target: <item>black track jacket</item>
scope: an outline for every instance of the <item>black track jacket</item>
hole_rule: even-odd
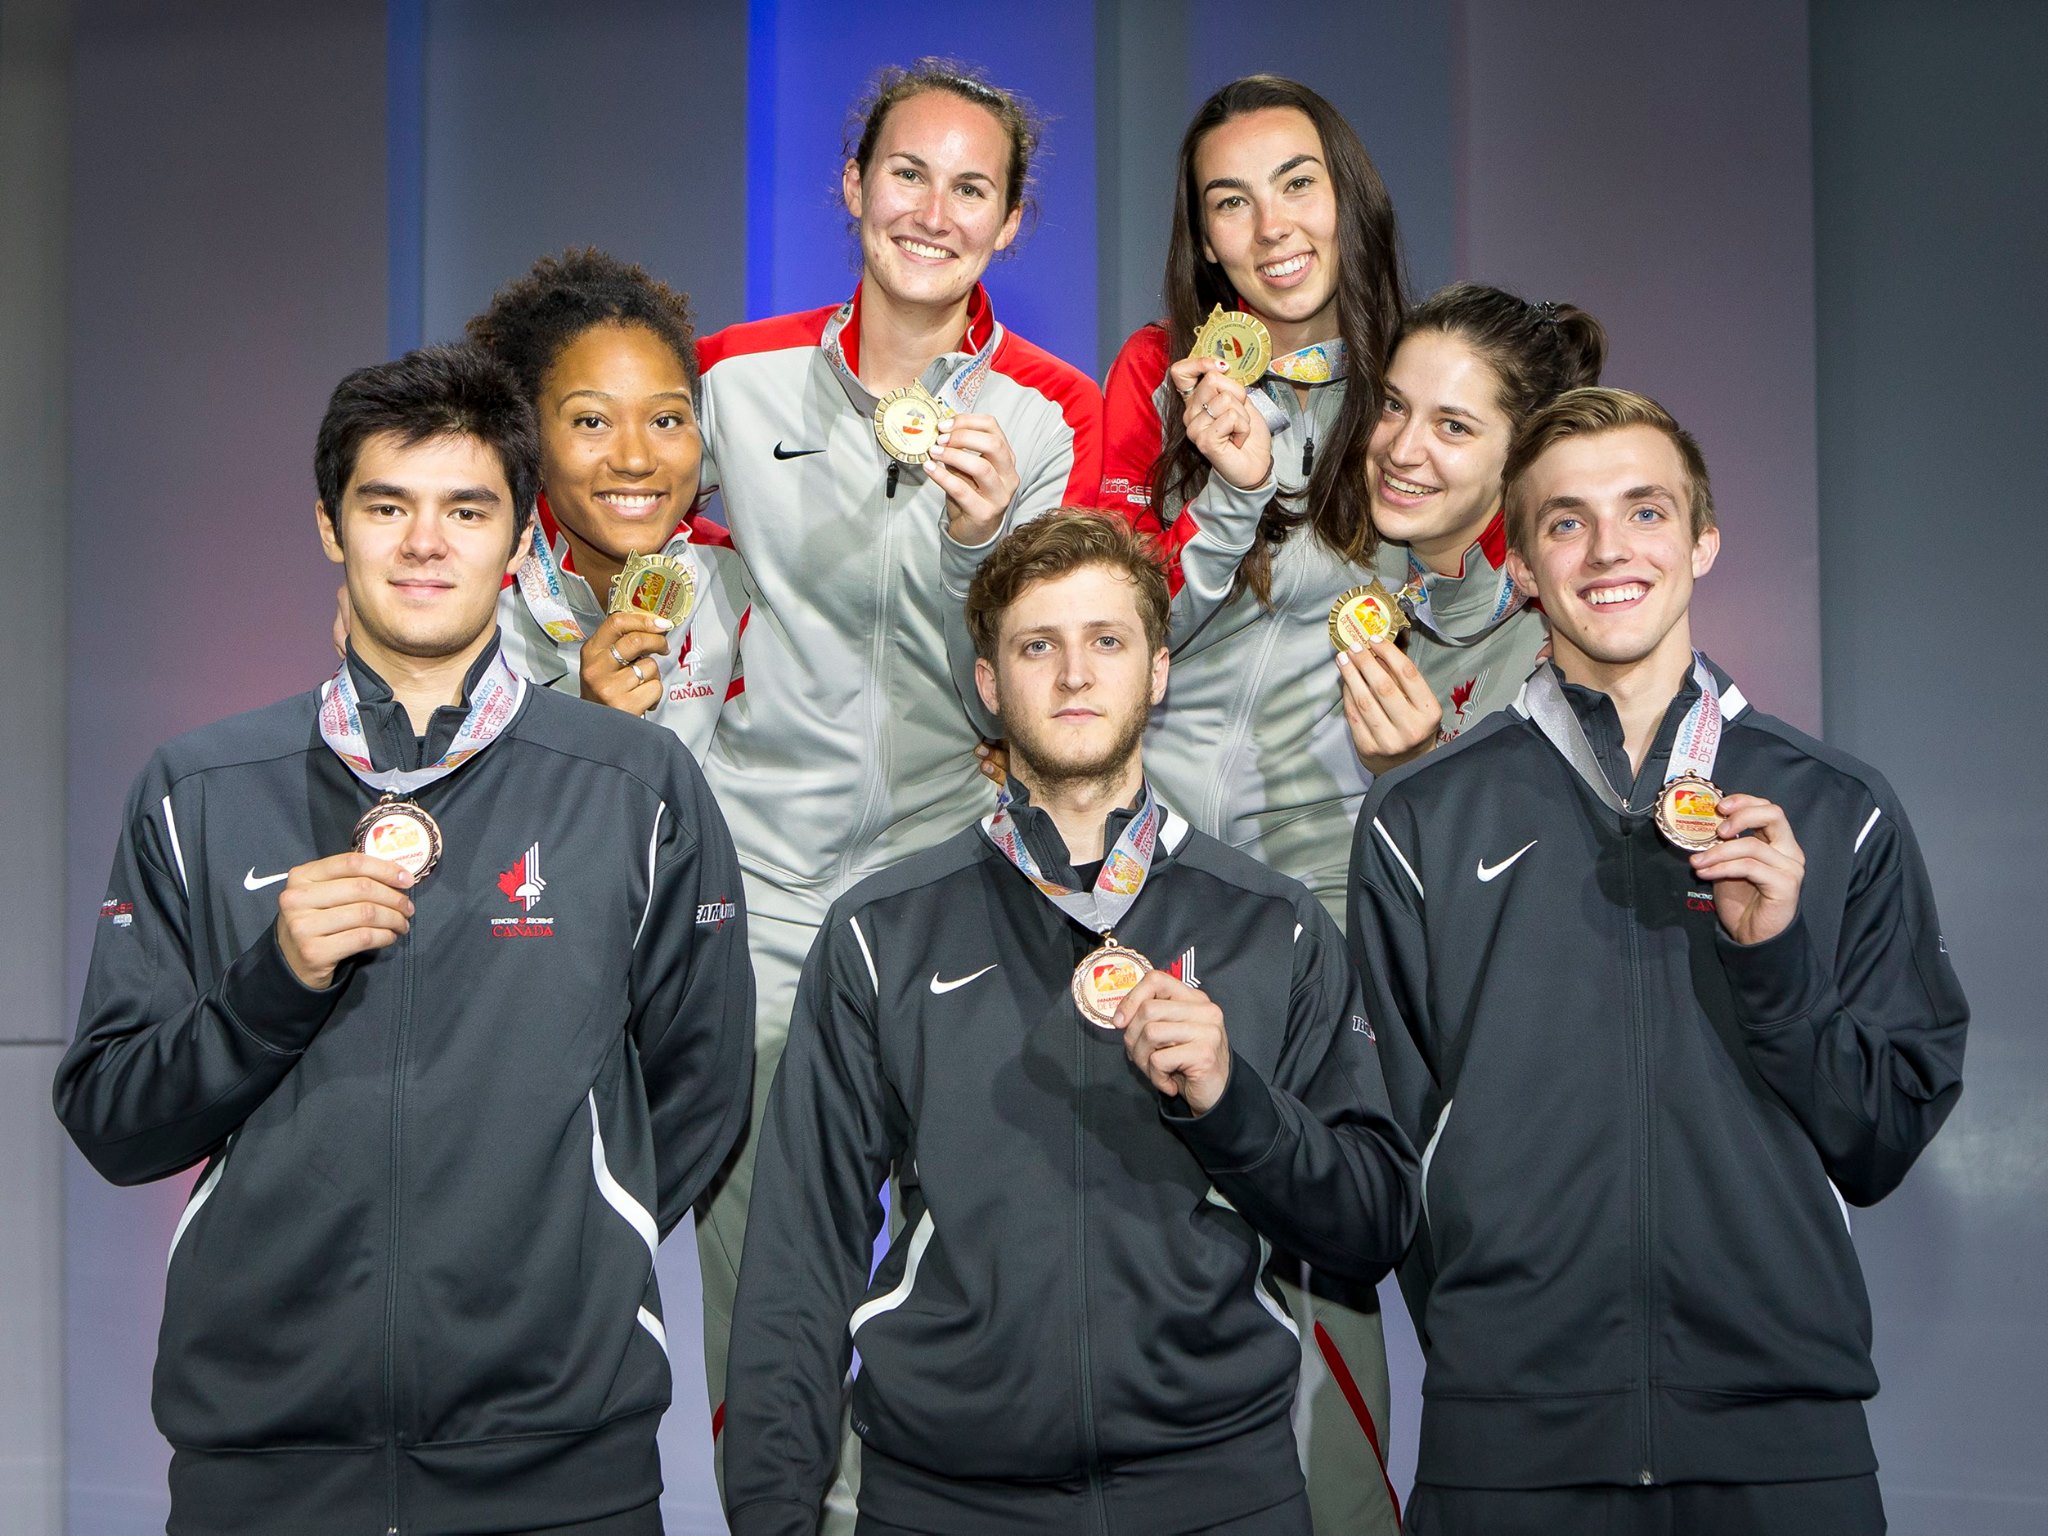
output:
[[[1437,1485],[1504,1488],[1695,1481],[1769,1482],[1857,1475],[1875,1468],[1860,1401],[1875,1394],[1868,1302],[1842,1204],[1873,1204],[1898,1184],[1958,1099],[1967,1011],[1939,929],[1922,857],[1891,788],[1873,770],[1748,708],[1727,720],[1713,777],[1725,790],[1765,796],[1784,808],[1806,860],[1799,916],[1779,937],[1743,948],[1720,930],[1710,889],[1646,816],[1610,812],[1527,717],[1509,709],[1374,787],[1356,832],[1350,929],[1354,955],[1373,982],[1375,1022],[1395,1113],[1423,1152],[1423,1225],[1401,1274],[1427,1360],[1418,1478]],[[1633,808],[1650,806],[1695,685],[1687,680],[1633,784],[1611,700],[1586,688],[1564,688],[1616,788]]]
[[[173,1236],[152,1406],[173,1451],[171,1531],[310,1536],[521,1529],[593,1518],[658,1496],[655,1426],[671,1390],[652,1259],[658,1236],[680,1221],[741,1130],[750,1091],[752,995],[736,858],[695,763],[668,732],[532,685],[515,719],[491,746],[415,796],[445,835],[444,859],[416,890],[412,930],[391,947],[343,965],[329,990],[307,990],[286,966],[273,928],[284,870],[350,847],[354,821],[374,799],[318,737],[315,692],[203,728],[158,751],[132,790],[91,962],[78,1033],[55,1081],[58,1114],[89,1161],[114,1183],[137,1184],[209,1162]],[[418,750],[402,711],[376,676],[354,662],[374,761],[391,768]],[[426,750],[437,757],[464,711],[439,711]]]
[[[804,968],[787,1047],[764,1122],[734,1324],[725,1448],[727,1510],[738,1536],[811,1533],[839,1451],[841,1389],[853,1348],[861,1353],[852,1418],[867,1447],[918,1473],[979,1480],[980,1520],[961,1510],[954,1528],[1178,1531],[1270,1507],[1301,1487],[1287,1424],[1301,1352],[1291,1321],[1260,1277],[1272,1241],[1324,1268],[1370,1283],[1399,1259],[1414,1225],[1415,1153],[1391,1120],[1358,984],[1335,925],[1304,888],[1167,815],[1149,878],[1116,937],[1203,989],[1223,1010],[1233,1055],[1225,1093],[1200,1119],[1155,1092],[1127,1061],[1120,1035],[1085,1023],[1068,992],[1075,966],[1100,940],[1047,902],[975,827],[864,882],[836,903]],[[871,1281],[869,1254],[882,1217],[876,1194],[893,1164],[902,1181],[898,1233]],[[1043,811],[1018,808],[1023,834],[1048,868],[1065,867],[1065,847]],[[1117,1470],[1152,1457],[1174,1463],[1176,1475],[1125,1488]],[[886,1491],[863,1482],[863,1510],[922,1529],[925,1516],[875,1506]],[[1248,1479],[1245,1457],[1207,1452],[1246,1439],[1275,1447]]]

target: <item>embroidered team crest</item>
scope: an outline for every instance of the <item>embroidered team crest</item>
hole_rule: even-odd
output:
[[[554,937],[554,918],[532,915],[549,883],[543,876],[540,847],[537,840],[511,866],[497,875],[496,886],[509,902],[521,909],[521,915],[490,918],[491,933],[494,938]]]
[[[1199,988],[1201,984],[1195,972],[1195,948],[1191,945],[1180,953],[1168,968],[1168,973],[1190,987]]]

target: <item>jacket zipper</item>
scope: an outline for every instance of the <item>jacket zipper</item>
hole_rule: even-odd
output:
[[[1100,1536],[1107,1536],[1108,1527],[1098,1466],[1098,1451],[1092,1401],[1092,1363],[1089,1338],[1086,1190],[1086,1133],[1083,1120],[1088,1082],[1088,1043],[1084,1029],[1070,1030],[1074,1046],[1075,1078],[1074,1115],[1074,1228],[1077,1313],[1078,1396],[1094,1525]],[[1088,951],[1078,944],[1078,935],[1071,935],[1076,965]]]
[[[892,461],[887,470],[885,496],[892,501],[896,493],[899,482],[901,467],[899,462]]]
[[[396,1314],[401,1242],[401,1176],[403,1083],[407,1057],[407,1033],[413,998],[414,973],[411,931],[400,939],[401,975],[401,1000],[394,1036],[390,1125],[390,1234],[388,1248],[383,1371],[387,1420],[389,1490],[387,1536],[399,1536],[401,1525],[399,1463],[399,1428],[396,1397]]]
[[[1640,946],[1637,927],[1636,850],[1630,820],[1625,814],[1621,822],[1626,901],[1624,923],[1627,932],[1632,1024],[1638,1065],[1636,1129],[1641,1149],[1637,1172],[1635,1242],[1638,1267],[1638,1320],[1641,1333],[1640,1459],[1636,1482],[1645,1487],[1655,1482],[1651,1394],[1653,1368],[1651,1217],[1652,1102],[1650,1046],[1646,1024]]]
[[[1305,483],[1312,477],[1315,445],[1312,435],[1305,438],[1301,463],[1301,474]],[[1310,422],[1309,431],[1313,429],[1312,415],[1304,418]]]
[[[844,890],[850,866],[863,854],[884,806],[892,749],[887,711],[891,592],[895,531],[894,518],[884,517],[875,580],[869,659],[868,739],[873,745],[874,755],[861,811],[838,865],[837,890]],[[892,465],[891,486],[897,466]]]

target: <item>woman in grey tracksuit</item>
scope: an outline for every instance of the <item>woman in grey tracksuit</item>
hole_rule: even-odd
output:
[[[1169,320],[1137,331],[1121,352],[1106,383],[1104,504],[1156,531],[1172,566],[1174,675],[1148,737],[1148,760],[1164,794],[1198,826],[1305,882],[1334,913],[1341,903],[1351,826],[1372,776],[1424,752],[1511,699],[1544,641],[1542,621],[1505,578],[1499,514],[1500,472],[1513,426],[1560,389],[1596,380],[1605,338],[1591,317],[1464,284],[1447,290],[1401,319],[1392,211],[1364,148],[1326,102],[1295,83],[1257,76],[1225,87],[1198,113],[1184,141],[1166,285]],[[1305,1448],[1312,1505],[1322,1529],[1393,1531],[1399,1514],[1383,1472],[1389,1397],[1376,1296],[1317,1276],[1309,1293],[1282,1279],[1304,1333]],[[1215,304],[1258,314],[1273,337],[1271,371],[1248,392],[1216,376],[1214,365],[1184,362],[1195,328]],[[1417,623],[1404,645],[1332,659],[1328,614],[1339,594],[1377,579],[1404,598]]]
[[[1172,674],[1147,736],[1146,763],[1164,798],[1201,830],[1304,882],[1331,913],[1341,911],[1352,822],[1373,770],[1432,742],[1438,722],[1416,670],[1391,646],[1386,662],[1364,657],[1374,674],[1403,681],[1397,754],[1368,766],[1355,745],[1326,628],[1333,599],[1374,578],[1365,462],[1381,402],[1382,373],[1403,309],[1392,202],[1356,133],[1321,96],[1294,82],[1261,75],[1228,84],[1199,109],[1182,142],[1165,283],[1166,319],[1131,336],[1107,376],[1102,504],[1157,534],[1170,568]],[[1299,1262],[1279,1271],[1303,1344],[1302,1410],[1311,1508],[1320,1531],[1393,1533],[1399,1521],[1382,1469],[1388,1402],[1384,1348],[1373,1288],[1320,1279],[1312,1298]],[[1246,390],[1206,363],[1185,362],[1197,329],[1217,306],[1254,313],[1272,335],[1273,371]]]
[[[863,252],[860,280],[851,298],[819,309],[739,324],[704,339],[699,350],[705,493],[717,488],[751,599],[740,641],[742,671],[720,713],[705,770],[732,827],[746,884],[757,991],[755,1127],[781,1055],[800,969],[828,909],[853,883],[971,825],[995,800],[974,759],[983,732],[962,608],[968,583],[999,535],[1015,523],[1090,497],[1099,479],[1100,394],[1090,379],[1000,325],[978,278],[1017,232],[1037,130],[1016,98],[931,60],[884,74],[846,152],[842,192]],[[752,1130],[700,1213],[707,1364],[716,1436],[722,1429],[726,1347],[752,1180]],[[937,457],[911,464],[884,451],[875,422],[883,398],[921,386],[953,411]],[[851,1508],[841,1497],[827,1515],[827,1530],[850,1528]]]

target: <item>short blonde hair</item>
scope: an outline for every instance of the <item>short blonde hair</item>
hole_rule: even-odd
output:
[[[973,577],[966,602],[966,619],[977,657],[993,660],[1003,614],[1029,586],[1099,564],[1132,581],[1148,646],[1154,653],[1165,645],[1170,601],[1167,581],[1152,542],[1120,517],[1085,508],[1067,507],[1020,525],[1001,540]]]
[[[1601,435],[1641,425],[1663,433],[1678,452],[1687,476],[1691,535],[1695,543],[1716,521],[1707,466],[1697,442],[1657,401],[1629,391],[1604,387],[1583,387],[1564,392],[1535,412],[1515,434],[1503,470],[1506,535],[1509,546],[1525,560],[1533,559],[1533,511],[1521,493],[1523,480],[1543,453],[1565,438]]]

